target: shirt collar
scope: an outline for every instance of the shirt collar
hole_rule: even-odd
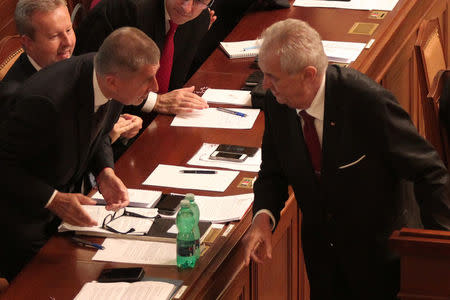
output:
[[[169,19],[170,21],[170,16],[168,12],[166,7],[166,3],[167,1],[165,0],[164,3],[165,19],[165,32],[166,34],[169,30],[170,28]]]
[[[29,60],[32,65],[36,70],[36,71],[40,71],[42,68],[43,67],[39,66],[39,64],[27,54],[27,56]]]
[[[324,112],[325,90],[325,79],[326,71],[322,76],[322,81],[320,86],[309,108],[305,109],[308,114],[316,119],[323,121],[324,117]],[[297,114],[302,110],[296,108]]]
[[[94,99],[94,112],[97,112],[98,108],[102,105],[106,103],[110,100],[106,97],[105,97],[100,88],[98,82],[95,69],[94,67],[93,74],[93,79]]]

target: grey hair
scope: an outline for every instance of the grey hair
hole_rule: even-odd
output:
[[[133,73],[139,70],[145,65],[158,65],[160,57],[160,52],[158,47],[152,39],[139,29],[132,27],[122,27],[113,32],[104,40],[97,53],[94,61],[96,72],[102,75],[115,74],[119,76],[123,76],[127,73]]]
[[[67,2],[64,0],[19,0],[16,6],[14,16],[15,21],[17,30],[20,35],[26,35],[32,39],[34,35],[34,29],[31,20],[33,14],[37,11],[49,12],[54,10],[62,6],[67,6]]]
[[[295,19],[287,19],[273,24],[264,31],[261,36],[262,40],[259,55],[274,54],[279,56],[281,70],[289,74],[294,74],[299,72],[307,66],[313,66],[317,68],[318,72],[322,74],[326,69],[328,64],[328,60],[323,48],[322,40],[318,32],[307,23],[303,21]]]

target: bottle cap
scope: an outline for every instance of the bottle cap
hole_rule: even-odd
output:
[[[180,203],[181,207],[189,207],[190,205],[190,204],[189,200],[183,199]]]
[[[190,201],[194,201],[195,199],[195,195],[191,193],[187,193],[185,196],[185,200],[186,199]]]

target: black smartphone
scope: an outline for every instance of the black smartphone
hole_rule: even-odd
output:
[[[250,147],[235,145],[224,144],[220,144],[216,149],[216,151],[223,152],[235,153],[244,154],[251,157],[254,156],[258,149],[257,147]]]
[[[101,273],[97,280],[99,282],[131,282],[140,281],[143,277],[145,272],[144,272],[143,268],[139,267],[132,267],[130,268],[120,268],[104,269]]]
[[[158,208],[158,213],[165,215],[173,215],[178,209],[180,202],[184,199],[184,195],[183,195],[162,194],[161,198],[155,207]]]
[[[247,155],[243,153],[234,153],[228,152],[214,151],[209,157],[210,159],[215,160],[220,160],[238,162],[243,162],[247,157]]]

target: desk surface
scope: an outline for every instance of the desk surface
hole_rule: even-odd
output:
[[[203,143],[230,143],[248,146],[260,146],[264,125],[263,116],[261,112],[252,130],[244,130],[169,127],[172,117],[163,115],[157,117],[116,164],[116,172],[129,188],[157,189],[167,192],[186,192],[183,190],[145,186],[141,184],[159,163],[178,165],[185,165]],[[228,37],[227,41],[232,41],[256,38],[264,28],[276,21],[290,17],[306,20],[319,31],[323,39],[362,42],[367,42],[373,37],[348,34],[348,30],[357,22],[374,22],[380,24],[374,37],[381,39],[379,45],[377,40],[372,48],[364,52],[353,65],[362,70],[370,70],[374,76],[381,76],[373,65],[379,63],[380,49],[389,48],[390,38],[402,24],[396,17],[405,15],[420,8],[427,12],[427,7],[444,0],[428,0],[426,4],[418,5],[424,0],[400,0],[395,10],[387,15],[384,20],[376,20],[368,19],[369,11],[364,11],[293,7],[289,9],[264,12],[251,12],[243,19]],[[57,235],[50,240],[11,284],[1,299],[72,299],[78,292],[84,283],[95,280],[104,268],[123,266],[127,264],[91,261],[95,251],[74,246],[65,235]],[[227,238],[221,237],[205,254],[194,269],[180,272],[175,267],[155,266],[145,266],[146,274],[151,276],[181,279],[189,286],[184,297],[195,299],[205,287],[211,284],[211,278],[238,243],[250,225],[252,215],[248,212],[242,221],[234,223],[234,228]],[[252,59],[241,59],[229,60],[221,50],[217,49],[190,80],[187,85],[195,84],[197,88],[205,86],[216,88],[226,88],[239,89],[252,71]],[[256,173],[241,172],[224,193],[200,191],[192,191],[200,195],[228,195],[250,192],[246,190],[236,186],[243,177],[253,177]],[[101,242],[101,238],[93,238],[96,242]]]

